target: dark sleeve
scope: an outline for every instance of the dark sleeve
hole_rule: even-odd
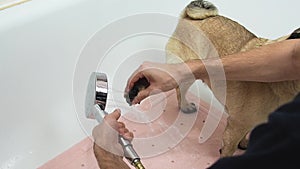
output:
[[[270,168],[275,169],[299,169],[300,167],[299,159],[300,147],[300,93],[293,101],[281,107],[271,114],[267,123],[258,126],[253,130],[251,134],[249,143],[248,148],[244,154],[239,156],[228,157],[220,159],[208,169],[266,169]]]

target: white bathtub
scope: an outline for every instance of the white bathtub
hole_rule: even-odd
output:
[[[41,1],[33,0],[20,5],[0,11],[0,105],[0,151],[0,169],[16,168],[14,169],[30,169],[38,167],[86,137],[79,124],[73,103],[72,82],[76,63],[81,50],[90,37],[97,31],[112,21],[128,15],[147,12],[156,12],[178,16],[182,9],[190,1],[186,0],[154,0],[150,1],[132,0],[109,0],[105,1],[95,0],[47,0]],[[276,2],[270,0],[266,1],[241,1],[235,0],[229,2],[214,0],[214,4],[219,7],[220,13],[239,21],[257,35],[273,39],[288,33],[300,26],[295,20],[300,2],[296,0]],[[209,91],[202,91],[206,95],[201,97],[209,102]],[[145,42],[144,47],[150,42]]]

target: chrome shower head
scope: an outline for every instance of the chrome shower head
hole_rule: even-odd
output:
[[[102,122],[104,118],[107,113],[105,110],[108,92],[108,85],[107,76],[103,73],[93,72],[90,76],[90,77],[87,88],[85,103],[85,113],[86,117],[91,119],[95,119],[100,123]],[[133,148],[133,147],[130,141],[126,139],[122,136],[119,136],[119,142],[123,148],[124,154],[124,155],[133,166],[138,169],[144,169],[144,167],[141,162],[140,158]]]
[[[90,76],[87,88],[85,103],[85,113],[86,117],[92,119],[96,119],[100,124],[106,114],[105,110],[108,92],[108,85],[107,78],[106,74],[103,73],[93,72]]]

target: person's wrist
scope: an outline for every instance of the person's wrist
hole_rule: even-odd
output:
[[[188,79],[186,75],[190,74],[188,73],[188,69],[187,65],[186,65],[183,63],[177,63],[175,64],[170,64],[171,67],[169,67],[170,71],[170,75],[171,75],[173,79],[172,82],[173,83],[175,83],[171,85],[174,86],[174,87],[179,85]]]
[[[203,79],[202,80],[206,78],[206,70],[204,65],[202,61],[198,59],[194,59],[196,60],[191,60],[187,61],[184,63],[186,68],[183,69],[186,70],[181,73],[184,74],[180,76],[184,77],[186,78],[182,80],[185,81],[190,81],[199,79]]]

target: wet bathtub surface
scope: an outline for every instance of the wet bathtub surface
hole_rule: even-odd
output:
[[[205,169],[215,162],[219,157],[219,151],[221,144],[221,137],[225,127],[226,119],[225,113],[222,117],[221,120],[211,136],[203,143],[199,143],[199,135],[202,128],[206,121],[207,114],[211,107],[206,103],[193,96],[191,93],[188,93],[187,98],[197,104],[198,109],[198,113],[190,114],[185,114],[179,111],[178,112],[177,101],[175,92],[169,92],[166,98],[166,102],[161,101],[152,105],[161,110],[161,114],[152,119],[147,123],[142,123],[134,122],[137,114],[131,113],[127,113],[122,119],[130,130],[134,132],[135,138],[133,144],[136,150],[141,157],[144,165],[147,169],[155,169],[159,168],[170,169],[180,169],[184,168],[193,169]],[[57,169],[61,168],[68,169],[79,169],[83,168],[90,169],[99,168],[93,153],[93,141],[88,137],[43,165],[38,169]],[[155,138],[160,137],[165,134],[167,130],[174,127],[179,129],[174,134],[174,132],[163,138],[159,138],[159,142]],[[142,104],[138,109],[143,109],[144,113],[151,113],[148,102],[147,104]]]

